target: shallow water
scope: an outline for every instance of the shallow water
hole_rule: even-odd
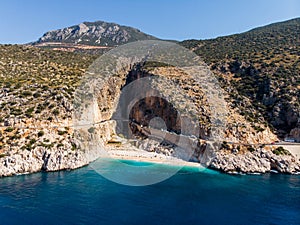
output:
[[[52,173],[40,173],[4,178],[0,178],[0,224],[145,224],[255,224],[300,224],[300,176],[276,174],[237,176],[228,175],[209,170],[200,171],[196,168],[185,167],[174,176],[162,182],[153,185],[136,187],[121,185],[105,179],[88,166],[74,171],[64,171]],[[114,162],[104,163],[100,160],[93,164],[101,168],[107,173],[113,172],[118,168]],[[152,165],[139,162],[125,161],[133,166],[133,170],[141,166]],[[162,169],[169,166],[158,165]],[[119,171],[121,177],[124,171]]]

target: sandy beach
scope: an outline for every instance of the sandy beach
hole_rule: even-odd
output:
[[[108,156],[111,158],[125,160],[131,160],[143,162],[151,162],[165,164],[180,166],[185,166],[202,168],[203,166],[196,162],[190,162],[179,159],[171,156],[167,156],[162,154],[158,154],[154,152],[148,152],[143,150],[137,149],[128,149],[124,150],[118,149],[112,149],[108,151]]]
[[[189,162],[176,157],[147,151],[130,144],[129,142],[123,140],[121,145],[106,145],[106,152],[104,156],[105,157],[123,160],[133,160],[139,162],[151,162],[155,163],[172,165],[184,167],[185,166],[201,168],[204,168],[200,163],[196,162]],[[298,162],[300,159],[300,150],[299,145],[280,145],[290,151],[293,156],[295,157]]]

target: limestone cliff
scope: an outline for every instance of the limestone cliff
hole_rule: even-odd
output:
[[[74,132],[73,122],[75,90],[87,67],[95,58],[90,56],[67,53],[60,53],[21,46],[0,46],[0,94],[1,98],[0,123],[0,176],[6,176],[43,170],[50,171],[65,169],[73,169],[87,164],[99,156],[98,147],[104,148],[114,141],[113,137],[121,134],[129,139],[133,137],[141,142],[136,146],[144,146],[145,150],[181,157],[176,150],[184,151],[184,146],[176,145],[179,133],[184,134],[179,137],[194,145],[195,151],[191,157],[193,161],[201,162],[205,158],[203,153],[210,145],[209,138],[213,130],[212,112],[206,92],[190,75],[174,67],[141,65],[134,64],[107,79],[103,79],[102,89],[97,90],[97,98],[93,100],[93,121],[98,124],[74,124],[83,126]],[[278,140],[272,129],[264,118],[249,119],[249,115],[241,110],[240,105],[247,108],[247,112],[251,111],[252,100],[246,97],[241,97],[240,101],[230,97],[231,89],[224,87],[224,96],[227,102],[228,115],[224,124],[224,138],[220,144],[222,148],[217,154],[206,156],[212,160],[210,166],[227,172],[267,172],[274,168],[280,172],[293,173],[299,172],[299,161],[282,150],[272,149],[261,146]],[[144,98],[136,103],[126,112],[129,116],[129,124],[120,124],[119,105],[127,103],[121,99],[127,87],[133,84],[139,79],[155,77],[151,85],[163,93],[171,95],[168,101],[155,97]],[[181,121],[177,118],[177,113],[188,116],[197,115],[190,120],[198,122],[189,127],[189,132],[182,132]],[[151,130],[158,136],[166,135],[167,139],[162,142],[148,143],[145,139]],[[153,121],[154,117],[160,117],[166,126],[153,130]],[[82,144],[82,140],[98,141],[99,146],[89,146],[87,142]],[[139,86],[126,93],[134,96],[134,90],[146,90],[144,86]],[[298,136],[297,129],[291,131],[291,135]],[[177,89],[171,89],[171,83],[176,84]],[[199,136],[201,140],[195,140],[195,136]],[[194,125],[198,125],[199,129],[194,129]],[[294,119],[293,112],[289,117]],[[127,133],[121,128],[127,128]]]

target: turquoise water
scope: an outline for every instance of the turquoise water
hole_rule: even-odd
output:
[[[198,169],[186,167],[174,176],[160,183],[148,186],[136,187],[120,185],[103,178],[90,167],[85,167],[74,171],[64,171],[52,173],[39,173],[0,179],[0,224],[144,224],[274,224],[300,224],[300,176],[274,174],[241,176],[243,175],[232,176],[208,170],[199,172]],[[103,164],[103,169],[108,173],[116,168],[113,162]],[[125,161],[132,165],[144,166],[148,164]],[[101,165],[101,160],[95,163]],[[167,166],[160,165],[162,169]]]

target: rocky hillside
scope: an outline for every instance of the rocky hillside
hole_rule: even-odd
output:
[[[277,140],[276,133],[279,137],[292,136],[298,139],[300,132],[299,109],[300,72],[299,57],[299,19],[252,30],[247,33],[203,41],[185,41],[181,43],[203,57],[217,76],[224,90],[229,112],[224,142],[219,153],[214,156],[211,167],[228,172],[267,172],[274,168],[280,172],[293,173],[300,171],[299,162],[284,149],[264,145]],[[64,169],[72,169],[87,164],[98,156],[92,154],[91,158],[87,158],[74,135],[72,119],[74,92],[88,67],[97,57],[92,55],[42,49],[32,46],[0,45],[0,176],[5,176],[42,170],[50,171]],[[95,129],[88,129],[87,138],[97,137],[109,145],[113,136],[118,134],[114,129],[113,122],[105,104],[112,106],[117,97],[125,80],[131,80],[141,76],[163,76],[176,82],[192,99],[196,99],[195,105],[199,112],[201,131],[203,140],[210,131],[210,114],[203,90],[194,84],[190,78],[175,68],[150,63],[140,67],[136,65],[120,77],[114,75],[102,93],[99,110],[108,122]],[[158,103],[155,99],[146,99],[144,106],[144,114],[139,113],[140,107],[132,111],[132,117],[137,124],[131,124],[137,132],[142,127],[148,127],[147,120],[142,123],[143,119],[150,116],[148,108],[159,105],[156,113],[166,120],[170,132],[177,132],[177,125],[168,111],[174,110],[163,102]],[[81,46],[85,53],[86,46],[103,48],[102,43],[115,46],[122,43],[122,39],[117,39],[118,31],[109,43],[100,41],[97,46],[86,42],[79,45],[74,39],[68,43],[59,42],[69,46]],[[173,149],[164,150],[164,145],[155,149],[150,146],[148,150],[171,154]],[[199,150],[194,158],[197,162],[201,150],[209,143],[201,143]],[[78,34],[81,26],[69,28]],[[160,89],[170,91],[164,84],[160,83]],[[46,38],[44,43],[41,38],[37,44],[49,43]],[[85,22],[85,27],[96,26]],[[82,30],[89,33],[89,27]]]
[[[76,150],[76,141],[73,137],[72,124],[72,101],[74,91],[82,75],[87,67],[92,61],[92,57],[65,52],[59,52],[47,50],[42,50],[34,47],[10,45],[0,45],[0,172],[0,176],[7,175],[44,170],[54,170],[74,168],[87,164],[87,160],[80,151]]]
[[[244,33],[207,40],[188,40],[181,43],[184,46],[191,49],[197,54],[203,57],[215,74],[217,74],[222,85],[229,95],[227,99],[231,106],[247,119],[252,124],[259,122],[267,124],[280,138],[291,136],[300,142],[300,43],[300,17],[289,21],[277,23],[254,29]]]
[[[158,39],[150,35],[144,33],[137,29],[131,27],[118,25],[118,24],[100,21],[94,22],[84,22],[78,25],[47,32],[37,41],[30,44],[44,47],[48,47],[66,49],[72,50],[72,48],[91,49],[96,49],[100,50],[104,47],[112,47],[116,46],[130,42],[141,40],[149,40]],[[93,48],[89,48],[88,46],[94,46]]]

